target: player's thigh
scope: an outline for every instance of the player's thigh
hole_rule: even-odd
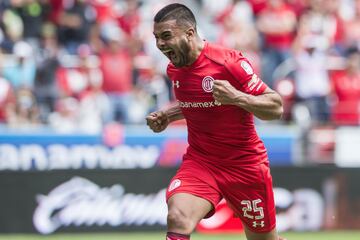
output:
[[[181,167],[171,181],[167,189],[166,196],[166,200],[170,210],[174,210],[179,209],[183,211],[187,214],[192,214],[196,212],[196,216],[201,216],[205,210],[206,212],[205,217],[210,217],[214,212],[214,207],[219,203],[222,198],[220,191],[213,177],[210,172],[199,164],[191,161],[183,162]]]
[[[248,240],[278,240],[278,237],[276,229],[274,229],[269,232],[263,233],[259,233],[251,231],[246,225],[247,224],[243,224],[244,229],[246,236]]]
[[[190,220],[194,222],[195,225],[198,222],[203,218],[210,212],[214,209],[213,204],[209,201],[203,198],[193,195],[189,193],[177,193],[173,195],[168,199],[168,210],[169,214],[173,214],[176,216],[182,217]]]
[[[276,224],[275,215],[276,215],[274,199],[272,187],[272,181],[269,168],[265,165],[260,165],[252,172],[254,179],[249,182],[242,182],[241,180],[228,182],[223,188],[223,194],[229,206],[233,209],[235,213],[241,220],[246,228],[253,233],[263,234],[270,233],[275,229]]]

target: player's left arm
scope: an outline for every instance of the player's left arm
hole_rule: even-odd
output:
[[[215,99],[222,104],[229,104],[238,106],[253,114],[260,119],[265,120],[272,120],[281,118],[283,111],[282,101],[280,95],[266,85],[254,71],[250,63],[241,53],[235,51],[228,55],[224,65],[226,69],[231,76],[226,80],[215,80],[214,83],[213,94]]]
[[[214,99],[222,104],[229,105],[235,105],[244,109],[253,114],[260,119],[265,120],[271,120],[278,119],[282,116],[283,110],[282,101],[280,95],[270,88],[266,87],[262,93],[258,95],[254,95],[248,94],[239,90],[234,87],[226,80],[215,80],[213,88],[213,95]]]

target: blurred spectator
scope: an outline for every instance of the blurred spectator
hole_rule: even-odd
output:
[[[50,114],[49,113],[48,122],[49,124],[55,131],[63,133],[69,133],[78,131],[78,119],[79,103],[77,99],[70,97],[64,97],[57,100],[56,104],[55,111]]]
[[[73,97],[77,99],[78,99],[81,94],[86,90],[88,84],[87,79],[88,81],[87,76],[83,74],[73,67],[66,67],[62,66],[57,69],[56,74],[56,84],[58,88],[58,92],[60,96],[65,97]]]
[[[137,53],[142,50],[143,46],[143,41],[144,40],[140,39],[142,29],[139,29],[141,20],[140,12],[139,10],[140,2],[137,0],[127,0],[123,1],[125,6],[117,14],[117,21],[118,25],[126,36],[126,39],[128,39],[131,41],[127,41],[127,48],[129,53],[133,58]]]
[[[289,6],[282,0],[268,0],[266,6],[259,14],[257,24],[259,30],[263,35],[264,40],[263,44],[262,65],[262,79],[271,87],[273,87],[274,81],[272,74],[278,65],[290,57],[290,50],[296,25],[296,18],[295,14]]]
[[[148,95],[148,102],[143,104],[147,106],[147,108],[144,112],[145,115],[154,110],[159,109],[163,107],[169,103],[170,99],[170,90],[168,87],[166,78],[161,74],[157,72],[156,65],[154,61],[150,56],[144,55],[139,55],[134,58],[134,66],[138,73],[136,80],[137,91],[139,92],[141,88],[145,92],[143,93]],[[139,96],[140,94],[136,94]]]
[[[121,123],[143,123],[143,116],[153,109],[167,105],[172,98],[171,82],[167,80],[165,71],[168,61],[156,47],[152,33],[153,17],[157,10],[174,0],[6,0],[0,2],[0,51],[4,52],[0,74],[4,79],[0,80],[0,103],[3,107],[0,116],[6,117],[6,109],[17,109],[9,106],[15,106],[18,90],[28,90],[35,95],[35,104],[42,124],[51,119],[51,125],[63,131],[77,130],[94,133],[100,131],[103,125],[117,121]],[[291,120],[291,116],[299,116],[299,108],[303,117],[308,115],[313,124],[324,122],[328,117],[327,103],[329,87],[328,70],[334,70],[333,55],[344,54],[347,48],[360,45],[359,29],[360,21],[360,0],[349,1],[337,0],[219,0],[180,0],[200,16],[198,20],[198,31],[207,41],[216,41],[227,47],[238,49],[251,61],[256,72],[262,73],[262,78],[272,87],[282,92],[287,110],[286,120]],[[346,88],[355,84],[356,74],[350,75],[350,67],[343,71],[334,71],[332,76],[334,103],[334,118],[337,124],[343,123],[337,119],[353,119],[353,117],[339,115],[337,111],[346,108],[339,106],[357,94],[357,87]],[[292,45],[294,50],[294,57],[290,51]],[[355,124],[355,120],[349,120],[351,124]],[[66,124],[61,127],[62,119]],[[13,99],[10,90],[14,90]],[[356,107],[350,105],[354,112]]]
[[[12,87],[9,82],[5,79],[4,78],[0,78],[0,123],[6,123],[7,121],[9,110],[10,110],[9,107],[14,105],[15,101],[15,98],[14,93]]]
[[[138,9],[140,4],[138,0],[124,0],[124,1],[126,5],[123,10],[117,18],[118,23],[121,28],[124,32],[125,33],[130,36],[134,36],[134,35],[138,28],[140,23],[140,15]]]
[[[62,97],[58,100],[56,104],[55,111],[50,114],[48,120],[49,124],[55,131],[63,133],[67,133],[78,132],[89,134],[96,134],[101,132],[103,125],[102,117],[101,115],[105,109],[109,107],[109,102],[105,95],[101,93],[99,86],[97,86],[85,93],[80,100],[72,97]],[[92,85],[94,86],[99,83]]]
[[[32,90],[34,89],[34,85],[36,70],[36,66],[33,49],[30,44],[24,41],[20,41],[15,44],[13,51],[15,58],[13,63],[5,66],[3,70],[3,76],[8,80],[9,80],[15,90],[21,88],[28,88]]]
[[[91,27],[89,32],[88,43],[90,47],[92,52],[97,55],[99,54],[104,47],[104,41],[102,40],[101,33],[101,25],[99,24],[93,24]]]
[[[75,56],[71,55],[67,55],[64,61],[68,61],[67,66],[63,66],[57,69],[57,77],[56,81],[59,88],[58,90],[62,96],[66,96],[73,97],[79,99],[82,94],[86,91],[91,81],[102,81],[102,74],[99,68],[99,60],[97,56],[91,55],[91,49],[87,44],[83,44],[79,46],[77,51],[78,55]],[[72,65],[68,63],[72,61]]]
[[[32,128],[37,127],[40,123],[39,116],[39,112],[35,97],[29,89],[23,88],[16,91],[16,98],[15,102],[8,107],[7,114],[7,122],[10,127],[15,128]]]
[[[228,8],[232,6],[233,1],[231,0],[225,0],[221,1],[215,0],[202,0],[202,11],[203,13],[208,15],[211,19],[211,20],[223,12]]]
[[[340,48],[336,44],[341,44],[342,38],[342,21],[339,17],[337,11],[339,7],[339,4],[337,0],[310,0],[310,9],[301,16],[297,34],[305,36],[309,35],[311,36],[316,35],[319,40],[321,44],[325,49],[335,47],[334,49],[341,52]]]
[[[48,20],[53,23],[53,24],[58,25],[60,20],[60,17],[64,9],[65,1],[67,0],[45,0],[45,4],[48,6],[49,10],[47,14],[47,20]]]
[[[80,59],[80,65],[73,70],[78,72],[78,74],[82,76],[83,81],[85,82],[86,88],[78,94],[78,98],[80,101],[80,116],[81,128],[83,128],[87,131],[97,132],[101,131],[102,125],[111,121],[111,105],[110,100],[102,89],[103,83],[103,78],[102,73],[100,69],[100,63],[98,57],[91,55],[91,48],[87,45],[81,45],[78,50],[78,55]]]
[[[312,121],[316,124],[327,122],[329,114],[328,96],[330,88],[330,85],[327,66],[328,64],[328,57],[326,52],[321,45],[321,39],[315,36],[313,37],[305,36],[307,37],[298,36],[300,42],[296,47],[294,51],[294,56],[296,65],[295,76],[295,89],[298,102],[304,105],[308,110]]]
[[[79,45],[87,42],[88,38],[89,29],[91,24],[95,18],[95,12],[90,5],[86,4],[85,0],[70,0],[66,2],[65,7],[63,11],[60,15],[58,24],[59,24],[58,32],[59,36],[59,40],[65,47],[67,51],[71,54],[76,54],[76,51]]]
[[[139,87],[134,87],[134,88],[131,95],[130,94],[130,99],[128,107],[128,123],[135,124],[145,124],[145,118],[146,116],[149,112],[150,107],[153,105],[152,100],[150,95],[146,90]]]
[[[90,5],[94,8],[96,15],[96,22],[100,25],[104,23],[114,21],[116,17],[114,6],[115,2],[114,0],[89,0]]]
[[[298,18],[300,18],[303,13],[306,12],[309,7],[309,0],[287,0],[288,4],[290,5],[297,17]]]
[[[260,66],[259,45],[259,35],[256,29],[253,21],[253,17],[252,10],[248,3],[244,1],[234,1],[234,4],[228,8],[217,17],[217,21],[221,24],[221,30],[217,40],[218,43],[226,47],[236,49],[242,52],[242,54],[250,60],[254,69],[257,74],[261,72]]]
[[[14,7],[19,6],[19,2],[14,1],[14,2],[9,3],[9,5],[5,7],[3,11],[0,15],[1,20],[0,22],[2,27],[4,31],[4,38],[2,42],[1,43],[1,48],[7,53],[11,53],[14,45],[17,41],[21,40],[23,34],[24,28],[22,20],[15,10]]]
[[[346,47],[357,46],[359,49],[360,47],[360,0],[355,0],[354,12],[354,16],[348,20],[344,26],[345,27],[344,40],[344,45],[345,49]]]
[[[268,1],[264,0],[248,0],[248,1],[251,5],[254,13],[256,16],[263,10],[266,8],[267,4]]]
[[[248,1],[244,0],[232,0],[233,3],[232,3],[231,7],[233,8],[232,13],[233,16],[231,17],[235,20],[238,20],[245,23],[250,24],[253,26],[254,22],[254,15],[253,10],[250,3]]]
[[[111,101],[113,111],[112,115],[112,119],[124,123],[129,123],[129,107],[131,100],[131,93],[133,89],[132,60],[129,54],[125,48],[125,42],[126,40],[124,35],[120,28],[115,25],[103,25],[102,32],[102,36],[105,41],[105,47],[99,54],[100,62],[100,66],[103,76],[103,89],[109,97]]]
[[[36,42],[40,36],[42,24],[46,14],[46,9],[47,5],[46,5],[44,0],[41,3],[37,0],[25,0],[23,1],[22,1],[21,5],[15,8],[17,13],[18,13],[21,18],[24,25],[23,38],[28,41],[34,41]]]
[[[347,62],[345,70],[341,71],[334,72],[331,76],[332,76],[332,90],[335,100],[333,108],[332,117],[335,124],[340,125],[360,125],[360,53],[358,49],[354,48],[350,48],[347,52]]]
[[[85,92],[81,95],[80,100],[80,110],[79,121],[80,125],[79,127],[83,132],[92,133],[97,133],[101,132],[103,126],[111,121],[111,112],[112,112],[110,99],[107,96],[102,89],[102,78],[98,77],[99,78],[90,78],[89,86]]]
[[[49,22],[43,25],[41,36],[39,43],[39,48],[36,55],[37,65],[37,70],[35,82],[34,93],[37,99],[39,105],[40,115],[42,122],[46,122],[48,114],[54,110],[55,101],[59,94],[59,91],[56,85],[55,78],[55,73],[59,65],[58,56],[59,52],[59,48],[56,33],[56,29],[54,25]]]
[[[335,29],[334,32],[333,40],[332,45],[332,49],[330,50],[333,50],[335,54],[341,55],[343,53],[344,49],[344,43],[343,45],[344,37],[344,21],[340,14],[341,6],[341,0],[325,0],[325,5],[324,7],[326,12],[325,13],[326,17],[332,21]]]

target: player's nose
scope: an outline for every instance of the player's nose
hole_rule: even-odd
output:
[[[162,49],[164,49],[165,45],[165,43],[162,39],[158,38],[157,40],[156,38],[156,43],[157,47],[161,50]]]

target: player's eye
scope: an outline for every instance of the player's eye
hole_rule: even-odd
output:
[[[171,39],[172,36],[169,34],[165,34],[167,35],[163,35],[162,38],[163,40],[167,40]]]

